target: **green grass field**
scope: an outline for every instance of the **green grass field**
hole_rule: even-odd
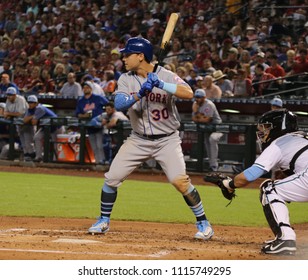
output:
[[[0,216],[62,217],[73,218],[94,218],[99,215],[100,205],[100,193],[104,178],[95,178],[71,176],[45,175],[22,173],[10,173],[0,172],[1,193],[0,198]],[[114,207],[112,219],[117,220],[124,220],[187,223],[194,223],[194,216],[186,205],[181,195],[168,183],[147,182],[127,180],[119,189],[117,202]],[[208,219],[214,224],[246,226],[265,226],[266,222],[259,200],[259,192],[255,189],[237,189],[237,196],[230,206],[226,207],[228,201],[222,197],[219,189],[215,187],[196,186],[200,192]],[[290,208],[291,224],[308,222],[308,203],[290,203],[288,207]]]

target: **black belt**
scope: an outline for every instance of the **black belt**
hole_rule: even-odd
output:
[[[160,139],[171,135],[175,133],[175,131],[169,134],[158,134],[154,135],[140,134],[141,133],[133,132],[135,133],[139,136],[145,139],[154,140]]]

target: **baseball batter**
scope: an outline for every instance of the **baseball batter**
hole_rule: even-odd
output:
[[[197,220],[196,224],[198,231],[195,235],[196,239],[208,240],[213,236],[214,232],[205,215],[203,205],[198,192],[191,183],[185,169],[185,163],[178,130],[180,123],[179,116],[175,104],[176,98],[189,99],[193,98],[193,93],[189,85],[174,73],[162,67],[158,67],[156,73],[152,73],[154,66],[151,62],[153,55],[153,48],[151,43],[146,39],[135,37],[129,39],[121,51],[127,72],[121,75],[118,81],[118,87],[115,98],[115,106],[118,111],[127,111],[132,125],[132,133],[121,147],[105,176],[105,180],[101,194],[101,215],[99,220],[89,228],[89,233],[106,233],[109,229],[110,217],[117,195],[118,188],[128,175],[146,160],[153,158],[160,164],[169,181],[183,196],[186,203],[191,209]]]
[[[253,165],[234,177],[234,180],[226,179],[221,182],[230,192],[234,192],[235,188],[245,187],[250,182],[255,180],[273,169],[279,168],[285,172],[286,178],[275,180],[267,179],[260,186],[260,201],[262,205],[265,216],[270,227],[275,236],[275,240],[267,241],[261,250],[265,254],[294,254],[296,251],[296,235],[290,224],[289,213],[286,202],[308,202],[308,137],[307,133],[297,131],[297,117],[291,112],[286,109],[278,109],[264,114],[259,120],[257,136],[262,145],[262,152]]]

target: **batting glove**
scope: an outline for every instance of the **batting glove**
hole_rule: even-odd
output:
[[[142,86],[138,93],[137,94],[138,98],[140,99],[142,98],[152,91],[153,87],[152,83],[148,81],[146,81]]]
[[[156,73],[150,73],[149,72],[147,81],[150,81],[153,85],[154,86],[160,89],[163,89],[164,86],[164,82],[158,78],[158,77]]]

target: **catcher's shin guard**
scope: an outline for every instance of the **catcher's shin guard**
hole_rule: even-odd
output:
[[[269,179],[265,181],[260,185],[260,201],[262,205],[264,214],[271,229],[274,234],[278,238],[282,236],[281,226],[286,226],[290,227],[290,225],[278,221],[277,216],[274,209],[273,204],[278,203],[286,204],[285,203],[285,202],[278,197],[275,188],[274,181],[273,181]]]

